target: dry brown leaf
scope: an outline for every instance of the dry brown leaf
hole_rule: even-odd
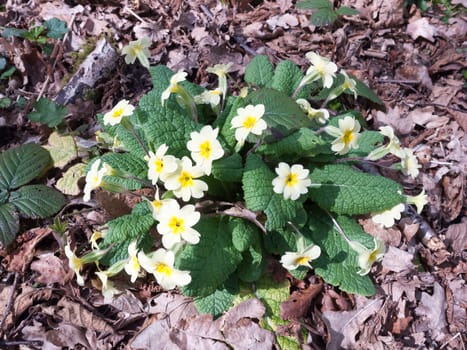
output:
[[[322,291],[323,285],[324,284],[320,283],[315,285],[310,285],[307,289],[295,291],[292,294],[285,302],[281,303],[280,308],[280,317],[284,320],[297,320],[305,316],[308,312],[312,302],[315,297]]]
[[[25,326],[21,331],[22,335],[25,340],[31,341],[38,341],[42,343],[39,347],[43,350],[62,350],[62,347],[54,344],[47,339],[45,327],[39,322],[33,319],[33,324]]]
[[[323,317],[328,329],[330,335],[330,339],[327,345],[326,349],[330,350],[345,349],[354,349],[356,345],[356,337],[365,325],[365,321],[378,313],[381,308],[383,301],[380,299],[376,299],[372,300],[368,299],[363,305],[359,306],[356,310],[350,311],[343,311],[339,312],[333,311],[326,311],[323,313]]]
[[[31,264],[31,270],[35,271],[39,274],[35,279],[37,282],[48,285],[48,284],[57,283],[63,286],[65,283],[73,278],[73,273],[66,266],[68,265],[63,260],[54,255],[54,253],[48,252],[50,253],[45,253],[38,256],[38,260],[33,261]]]
[[[395,106],[394,108],[389,108],[387,113],[380,111],[376,111],[375,120],[376,118],[376,126],[391,125],[395,130],[397,134],[406,135],[411,133],[413,129],[415,124],[411,118],[406,116],[402,118],[403,111],[399,109],[399,106]]]
[[[442,185],[444,194],[443,198],[442,209],[443,216],[446,221],[450,222],[456,219],[460,214],[462,210],[464,203],[464,191],[466,184],[467,186],[465,175],[466,174],[460,173],[456,175],[444,176],[442,180]]]
[[[404,22],[404,0],[377,0],[375,1],[370,1],[371,13],[373,19],[377,18],[378,20],[376,23],[376,28],[383,28],[395,26],[401,26]]]
[[[433,286],[433,294],[431,295],[426,292],[422,292],[420,303],[415,309],[415,313],[420,317],[414,322],[415,330],[419,332],[431,330],[435,340],[440,341],[445,340],[446,333],[444,332],[447,325],[446,320],[446,297],[444,289],[439,283],[435,282]]]
[[[390,271],[397,272],[401,272],[411,270],[416,266],[412,263],[413,258],[414,258],[413,254],[407,252],[397,248],[390,246],[383,258],[382,262],[382,266]]]
[[[435,27],[429,24],[427,17],[423,17],[411,22],[407,26],[406,32],[411,36],[414,41],[419,37],[425,38],[426,39],[433,43],[435,39],[434,40],[434,36],[437,35],[437,31]]]
[[[467,250],[467,218],[464,217],[461,223],[455,224],[450,225],[447,230],[446,235],[446,244],[451,247],[454,253],[461,255],[462,251]]]
[[[411,118],[415,124],[419,125],[424,126],[428,129],[434,128],[438,128],[445,125],[449,122],[449,117],[443,117],[433,114],[435,108],[431,107],[425,107],[423,108],[418,108],[412,111],[408,114],[408,118]]]
[[[434,85],[432,92],[430,96],[430,99],[433,103],[438,104],[445,106],[449,105],[453,97],[461,90],[464,82],[456,80],[448,79],[441,79],[442,86],[440,83]]]
[[[113,327],[108,324],[104,319],[92,312],[87,309],[82,305],[66,297],[64,297],[58,301],[57,305],[56,314],[61,317],[65,321],[71,324],[103,333],[113,333],[114,331]]]

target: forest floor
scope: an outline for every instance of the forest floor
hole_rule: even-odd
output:
[[[467,288],[465,284],[467,265],[467,225],[465,201],[467,164],[466,32],[465,0],[421,2],[429,7],[424,12],[399,0],[343,0],[335,3],[356,8],[360,15],[340,17],[332,26],[316,27],[309,22],[310,10],[299,10],[293,0],[263,1],[238,0],[224,6],[220,1],[143,0],[135,1],[95,0],[39,1],[8,0],[0,9],[0,28],[29,29],[54,17],[66,22],[69,31],[62,40],[48,40],[52,51],[47,53],[43,43],[18,37],[0,37],[0,56],[5,58],[6,66],[0,68],[0,74],[15,66],[12,76],[0,78],[0,98],[9,98],[12,104],[0,107],[0,151],[31,141],[50,146],[54,129],[30,121],[27,117],[37,99],[45,97],[66,105],[69,113],[64,127],[84,149],[95,145],[96,114],[107,111],[124,97],[136,105],[140,97],[152,88],[148,71],[138,63],[126,65],[122,56],[107,56],[102,38],[119,50],[130,41],[143,37],[152,39],[150,64],[165,64],[174,71],[183,70],[189,73],[189,81],[212,87],[213,81],[205,69],[213,64],[232,62],[231,82],[237,90],[248,62],[257,54],[267,55],[273,63],[287,58],[301,67],[307,67],[306,52],[314,51],[329,58],[371,87],[384,102],[382,107],[358,98],[357,107],[372,129],[391,124],[404,146],[413,148],[422,167],[417,179],[397,178],[392,172],[385,174],[403,185],[404,189],[415,194],[425,189],[429,202],[420,216],[406,215],[390,229],[384,229],[363,218],[359,220],[366,232],[383,240],[389,248],[382,262],[372,269],[371,275],[377,287],[377,294],[370,298],[347,294],[326,283],[317,293],[311,279],[292,282],[290,301],[299,306],[287,312],[292,326],[280,332],[294,334],[303,325],[309,336],[300,340],[304,349],[464,349],[467,341]],[[198,314],[190,300],[175,292],[158,293],[154,284],[140,282],[110,303],[105,303],[98,289],[90,281],[83,287],[78,286],[49,220],[21,220],[21,228],[16,241],[0,250],[0,349],[223,349],[236,344],[237,349],[248,349],[252,339],[261,336],[272,337],[271,332],[254,327],[258,321],[252,304],[248,312],[235,308],[217,320]],[[79,187],[66,206],[67,236],[74,241],[87,242],[94,228],[117,214],[121,201],[104,197],[88,204],[82,203],[82,193]],[[84,72],[93,83],[90,92],[65,95],[62,87]],[[79,160],[88,158],[90,154],[81,150],[72,161],[54,168],[47,176],[47,184],[55,187],[65,171]],[[92,52],[98,56],[97,68],[84,59]],[[229,342],[229,327],[238,328],[237,340]],[[212,336],[212,327],[223,332],[224,340]],[[266,348],[263,343],[254,348]]]

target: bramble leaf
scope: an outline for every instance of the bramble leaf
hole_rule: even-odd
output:
[[[63,195],[55,189],[42,185],[29,185],[22,187],[18,190],[11,193],[9,201],[12,204],[25,216],[31,218],[45,218],[54,214],[60,210],[65,204],[65,199]]]
[[[253,211],[263,210],[266,214],[267,220],[265,225],[267,230],[274,230],[282,227],[290,220],[296,217],[298,210],[303,207],[299,201],[285,200],[282,195],[274,193],[273,188],[272,181],[276,176],[259,157],[255,155],[250,155],[246,161],[245,169],[243,177],[243,183],[244,197],[247,208]]]
[[[19,229],[19,217],[17,212],[12,204],[7,203],[0,205],[0,241],[5,247],[9,244],[14,240]]]
[[[212,293],[229,278],[230,274],[233,273],[242,259],[241,253],[234,248],[232,241],[232,234],[228,227],[228,217],[211,217],[207,218],[202,218],[195,227],[201,233],[201,238],[199,243],[195,245],[186,245],[177,260],[179,269],[191,271],[192,280],[190,284],[183,288],[183,294],[190,296],[206,296]]]
[[[67,108],[45,98],[40,98],[34,105],[35,112],[30,112],[27,116],[29,120],[43,124],[46,124],[50,127],[54,127],[60,124],[64,119],[68,113]]]
[[[56,18],[52,18],[44,22],[44,26],[47,30],[47,37],[55,39],[61,39],[66,34],[68,30],[65,22],[60,20]]]
[[[269,87],[271,84],[273,76],[273,67],[267,56],[263,55],[256,55],[250,62],[246,67],[244,79],[248,84],[263,88],[264,87]]]
[[[18,147],[11,148],[1,154],[0,155],[0,189],[14,189],[29,182],[40,175],[44,169],[50,165],[52,160],[48,151],[36,144],[25,144]]]

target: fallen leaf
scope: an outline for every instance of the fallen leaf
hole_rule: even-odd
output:
[[[451,224],[448,228],[446,234],[446,244],[451,247],[454,252],[460,255],[465,250],[467,250],[467,218],[464,217],[461,223],[455,224]]]
[[[389,108],[387,113],[380,111],[376,111],[375,120],[376,118],[377,123],[376,127],[386,125],[392,126],[395,130],[397,134],[406,135],[411,133],[415,125],[415,124],[411,118],[406,116],[402,117],[403,111],[398,108],[400,107],[396,106],[393,108]]]
[[[292,294],[285,302],[281,303],[280,308],[280,317],[284,320],[298,320],[307,315],[312,302],[315,297],[322,291],[323,285],[324,284],[320,283],[315,285],[310,285],[307,289],[295,291]]]
[[[427,17],[422,17],[408,24],[407,27],[406,32],[411,36],[414,41],[419,37],[424,38],[433,43],[435,39],[434,40],[434,36],[438,33],[435,27],[429,24]]]
[[[63,260],[59,258],[52,253],[45,253],[38,256],[38,260],[33,261],[31,264],[31,270],[36,271],[39,275],[34,279],[38,282],[46,285],[56,283],[63,285],[68,281],[73,278],[73,273],[66,268]]]
[[[67,195],[71,195],[75,196],[80,194],[81,190],[78,184],[79,179],[85,175],[86,164],[82,163],[78,163],[69,168],[57,182],[55,186],[58,190]]]
[[[420,332],[429,330],[436,341],[443,341],[446,336],[445,329],[447,325],[445,313],[446,311],[446,296],[443,287],[438,283],[434,281],[433,290],[433,294],[431,295],[426,292],[421,293],[420,305],[415,308],[415,312],[419,317],[414,323],[415,331]]]
[[[326,349],[330,350],[345,349],[355,349],[356,341],[356,337],[365,325],[365,321],[378,313],[384,301],[380,299],[368,300],[354,311],[326,311],[323,313],[323,317],[330,335]]]
[[[73,136],[62,136],[57,132],[53,132],[49,137],[48,141],[48,145],[44,146],[50,153],[55,167],[62,168],[68,164],[69,162],[77,157],[77,148]]]
[[[446,222],[450,222],[454,220],[461,214],[464,203],[464,190],[467,183],[466,181],[465,174],[460,173],[458,174],[447,175],[442,178],[443,195],[442,210],[443,217]]]
[[[400,272],[414,269],[415,265],[411,262],[414,258],[413,254],[407,252],[402,250],[395,247],[390,246],[383,258],[382,262],[382,266],[390,271],[396,272]]]
[[[433,113],[435,109],[432,107],[427,107],[423,108],[418,108],[412,111],[407,116],[412,119],[415,124],[419,125],[424,126],[428,129],[438,128],[445,125],[449,122],[449,117],[441,117]]]

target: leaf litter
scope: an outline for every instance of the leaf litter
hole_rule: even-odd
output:
[[[466,226],[465,216],[466,126],[465,80],[460,73],[467,67],[462,45],[467,29],[463,15],[452,17],[444,24],[441,11],[431,8],[426,14],[414,7],[405,9],[402,1],[345,0],[339,4],[360,10],[360,16],[345,17],[341,27],[316,28],[308,22],[309,12],[297,10],[290,0],[259,3],[240,1],[224,7],[220,2],[169,2],[139,1],[123,6],[113,0],[98,5],[85,3],[72,6],[58,1],[24,5],[8,2],[0,18],[2,25],[26,28],[36,20],[63,19],[71,29],[66,40],[59,43],[64,52],[58,64],[43,55],[40,47],[17,38],[10,42],[0,37],[0,46],[18,69],[4,93],[12,98],[44,95],[66,103],[70,114],[63,123],[72,130],[84,123],[92,123],[96,111],[104,111],[122,96],[136,98],[149,89],[149,75],[137,65],[123,66],[115,55],[95,51],[101,66],[87,60],[83,47],[97,35],[112,28],[115,45],[119,48],[130,41],[147,35],[153,42],[151,54],[153,64],[162,63],[172,68],[190,71],[200,83],[210,86],[212,79],[204,73],[206,66],[233,61],[232,80],[240,75],[254,54],[266,54],[274,61],[286,58],[304,67],[304,53],[314,50],[333,58],[344,68],[369,84],[385,102],[383,110],[362,103],[361,110],[374,129],[384,124],[392,125],[405,146],[412,146],[423,167],[417,180],[402,180],[389,170],[384,173],[417,194],[423,185],[431,202],[421,215],[430,228],[414,216],[408,215],[390,230],[367,224],[363,226],[368,233],[383,239],[390,247],[382,263],[372,274],[380,289],[374,298],[355,297],[308,279],[299,282],[291,277],[291,295],[281,306],[281,317],[301,322],[313,331],[305,342],[309,348],[332,348],[414,349],[421,344],[426,348],[462,348],[467,327],[465,274]],[[91,349],[113,349],[129,344],[130,348],[155,349],[155,338],[169,348],[225,349],[270,348],[277,346],[273,333],[261,328],[258,323],[265,313],[264,306],[256,299],[242,303],[217,319],[197,313],[192,301],[176,293],[160,293],[157,286],[140,284],[106,304],[93,286],[77,288],[70,275],[64,255],[59,253],[63,242],[50,230],[30,221],[9,251],[0,249],[0,314],[6,318],[2,323],[0,345],[7,346],[9,341],[21,340],[32,346],[50,349],[81,347]],[[0,136],[9,141],[1,149],[33,139],[46,141],[50,133],[25,119],[33,104],[19,109],[1,110]],[[89,213],[71,213],[67,236],[79,246],[87,242],[95,223],[104,223],[102,210],[93,207]],[[74,166],[74,151],[59,164],[61,175]],[[109,212],[127,202],[126,198],[106,199]],[[106,65],[114,72],[111,76],[86,74]],[[90,87],[100,98],[85,102],[83,94]],[[84,140],[95,139],[91,130],[81,129]],[[83,54],[84,61],[77,66],[72,51]],[[67,88],[62,89],[65,76],[72,76]],[[73,195],[79,192],[78,182],[74,183]],[[13,279],[19,279],[17,288],[13,288]]]

